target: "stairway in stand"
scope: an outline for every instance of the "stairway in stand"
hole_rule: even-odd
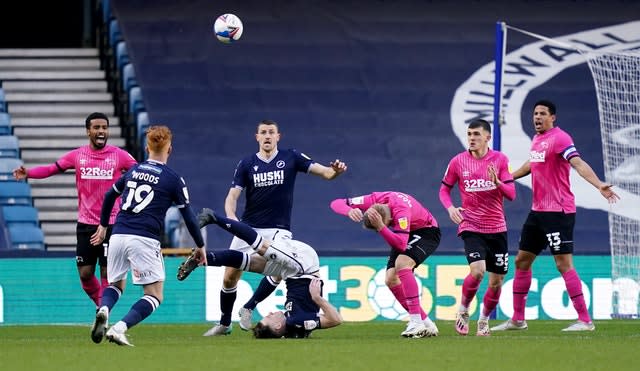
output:
[[[53,163],[66,152],[88,143],[84,121],[88,114],[96,111],[105,113],[110,119],[109,144],[124,148],[126,141],[122,138],[118,119],[114,115],[114,106],[111,95],[108,91],[105,73],[100,67],[99,50],[91,48],[73,49],[0,49],[0,80],[4,89],[14,133],[19,139],[22,160],[27,168]],[[76,251],[77,196],[74,170],[43,179],[30,179],[35,208],[37,207],[48,251]]]

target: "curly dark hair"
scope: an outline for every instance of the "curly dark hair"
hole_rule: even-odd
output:
[[[109,125],[109,120],[106,114],[99,112],[93,112],[86,117],[85,121],[85,125],[86,129],[89,129],[91,125],[91,121],[95,119],[102,119],[106,120],[107,124],[108,127]]]

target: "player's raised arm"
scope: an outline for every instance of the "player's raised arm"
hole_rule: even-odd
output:
[[[347,165],[343,162],[338,159],[336,159],[327,166],[322,165],[318,163],[313,163],[309,168],[310,173],[321,177],[327,180],[331,180],[336,178],[347,170]]]

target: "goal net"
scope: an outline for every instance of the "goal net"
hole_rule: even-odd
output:
[[[593,77],[596,90],[602,139],[605,179],[617,187],[635,195],[640,195],[640,50],[610,53],[581,52],[586,58]],[[612,272],[612,318],[638,318],[640,286],[640,221],[613,213],[609,213],[609,220]]]
[[[561,47],[578,51],[584,58],[588,65],[593,78],[597,98],[606,182],[613,184],[621,199],[614,212],[609,213],[609,223],[611,258],[611,318],[638,318],[640,310],[640,220],[638,216],[640,208],[640,109],[640,47],[602,51],[588,50],[499,22],[496,34],[496,57],[495,100],[500,106],[501,84],[502,58],[497,58],[504,53],[504,44],[506,40],[506,29],[513,30]],[[620,212],[623,209],[631,212]]]

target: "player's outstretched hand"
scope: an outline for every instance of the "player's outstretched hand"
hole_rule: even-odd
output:
[[[22,180],[27,178],[27,171],[25,167],[23,166],[21,166],[13,170],[13,175],[16,180]]]
[[[612,204],[618,201],[620,198],[612,189],[613,185],[609,184],[604,184],[598,188],[603,197],[608,200],[609,203]]]
[[[331,168],[334,170],[337,175],[344,173],[347,169],[347,167],[346,163],[343,162],[338,159],[336,159],[336,160],[330,163]]]

